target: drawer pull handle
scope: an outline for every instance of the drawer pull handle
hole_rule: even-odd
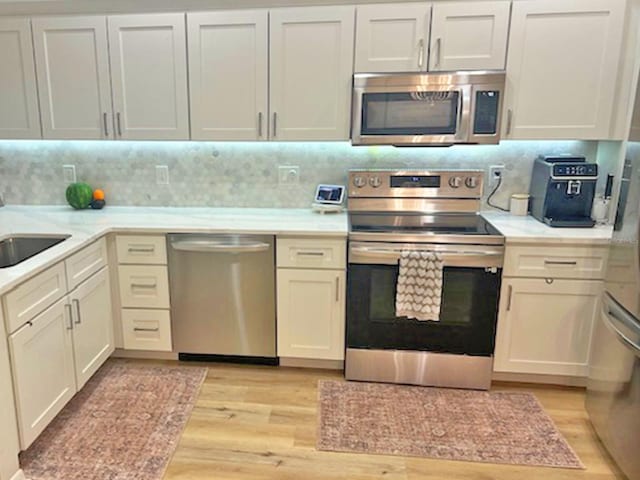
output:
[[[546,260],[544,261],[545,265],[549,265],[568,266],[577,266],[577,261],[560,261]]]
[[[153,328],[144,328],[134,327],[134,332],[157,332],[159,331],[159,327]]]
[[[509,285],[508,288],[507,303],[506,310],[509,311],[511,310],[512,301],[512,297],[513,289],[512,285]]]
[[[72,308],[71,304],[66,303],[64,307],[67,312],[68,320],[69,323],[67,327],[67,330],[73,330],[73,323]]]
[[[131,247],[127,250],[131,253],[152,253],[156,250],[155,249],[154,247],[147,248],[135,247]]]
[[[552,278],[545,278],[545,280],[546,284],[550,285],[554,283],[554,279]]]
[[[157,287],[157,285],[156,283],[150,284],[136,284],[132,283],[131,286],[131,288],[137,288],[152,289]]]
[[[302,251],[298,251],[297,254],[299,256],[309,256],[322,257],[326,254],[324,252]]]

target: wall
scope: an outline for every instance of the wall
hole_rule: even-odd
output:
[[[299,143],[265,142],[260,143],[64,141],[0,141],[0,191],[8,204],[65,204],[62,165],[72,164],[76,165],[78,179],[105,189],[108,205],[308,207],[318,183],[346,184],[348,169],[397,168],[428,169],[481,169],[487,172],[490,165],[505,164],[504,185],[495,196],[495,202],[506,207],[511,193],[528,192],[532,164],[537,155],[567,153],[584,155],[596,161],[597,142],[562,141],[544,142],[506,141],[497,146],[468,146],[413,148],[375,147],[352,147],[347,142],[321,143]],[[296,165],[300,167],[300,184],[292,186],[278,185],[278,165]],[[155,165],[169,165],[170,185],[155,185]],[[616,168],[605,164],[601,170],[603,176]],[[607,159],[599,158],[600,163],[607,163]]]

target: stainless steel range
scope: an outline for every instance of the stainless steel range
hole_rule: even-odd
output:
[[[504,237],[479,215],[483,183],[483,171],[351,171],[349,175],[348,206],[350,220],[348,273],[346,379],[462,388],[489,389],[491,378],[504,246]],[[395,299],[400,255],[403,250],[439,252],[444,264],[442,294],[439,321],[424,321],[395,316]]]

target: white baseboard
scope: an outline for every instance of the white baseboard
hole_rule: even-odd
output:
[[[287,367],[295,367],[304,368],[321,369],[340,370],[344,370],[344,361],[338,360],[307,359],[287,357],[280,357],[280,366]]]
[[[112,356],[114,358],[142,359],[169,360],[178,360],[178,354],[173,352],[147,351],[137,350],[130,350],[116,349]]]
[[[552,385],[578,387],[586,387],[587,378],[583,377],[578,377],[557,375],[535,374],[516,373],[504,372],[494,372],[492,376],[492,381],[496,382],[532,383],[537,384]]]

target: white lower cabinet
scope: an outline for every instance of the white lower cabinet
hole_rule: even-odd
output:
[[[9,337],[20,439],[21,450],[26,449],[62,409],[77,391],[74,364],[72,320],[68,299],[65,297],[27,323]]]
[[[505,278],[502,285],[495,354],[494,371],[499,372],[583,377],[588,374],[588,364],[592,332],[599,309],[600,296],[602,291],[602,282],[597,280],[556,279],[534,278]]]
[[[278,356],[285,357],[313,359],[344,360],[345,316],[345,289],[346,275],[343,270],[322,270],[288,269],[279,268],[277,274],[278,296],[277,300],[278,326]]]
[[[27,322],[10,336],[9,340],[21,449],[27,449],[31,444],[67,403],[107,359],[114,350],[112,310],[108,268],[104,267],[67,295]]]
[[[108,358],[114,350],[113,326],[111,302],[111,294],[108,268],[105,268],[82,284],[70,294],[70,298],[73,310],[73,335],[76,382],[78,391]]]

